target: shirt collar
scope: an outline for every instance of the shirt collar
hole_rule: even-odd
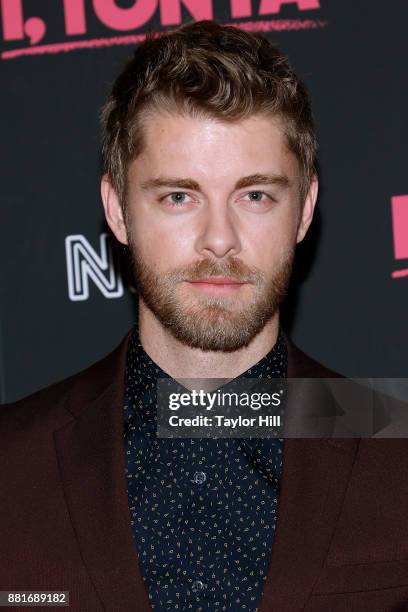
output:
[[[128,347],[125,378],[124,431],[125,440],[132,429],[149,444],[157,442],[156,431],[157,427],[156,388],[158,378],[172,378],[161,369],[147,354],[140,343],[138,329],[135,325]],[[249,438],[236,440],[237,444],[241,446],[243,453],[247,455],[251,464],[261,473],[275,484],[280,476],[274,469],[275,462],[274,458],[277,453],[282,453],[281,445],[284,440],[278,439]],[[284,335],[280,328],[276,343],[264,357],[233,380],[245,378],[285,378],[287,374],[287,349]],[[224,441],[207,439],[204,441],[207,445],[215,442],[219,444]]]
[[[144,409],[147,403],[145,399],[155,390],[157,379],[162,378],[171,378],[169,374],[162,370],[159,365],[154,362],[146,352],[140,342],[138,328],[135,324],[129,343],[126,362],[125,383],[125,422],[128,423],[135,415],[136,405],[138,414],[142,421],[150,421],[156,417],[150,411],[148,415]],[[283,331],[279,329],[277,341],[270,351],[260,360],[233,380],[245,378],[253,379],[264,378],[284,378],[287,374],[287,350]]]

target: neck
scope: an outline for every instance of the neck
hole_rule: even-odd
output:
[[[196,348],[192,348],[180,342],[167,330],[147,307],[142,300],[139,300],[139,338],[144,350],[157,365],[174,379],[187,378],[221,378],[232,379],[244,372],[264,357],[272,348],[276,342],[279,329],[279,313],[277,312],[256,337],[247,346],[232,352],[212,351],[206,351]]]

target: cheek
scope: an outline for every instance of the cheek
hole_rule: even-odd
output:
[[[264,218],[262,222],[256,224],[246,232],[245,247],[245,251],[247,255],[246,263],[252,264],[264,270],[268,270],[274,267],[288,251],[292,249],[296,242],[296,223],[293,215],[283,211],[283,213],[269,219]]]
[[[151,222],[139,220],[139,222],[133,226],[133,241],[142,258],[151,266],[156,269],[164,271],[174,269],[175,267],[184,266],[191,263],[194,258],[193,246],[194,242],[192,232],[187,225],[179,227],[176,232],[163,227],[163,223]]]

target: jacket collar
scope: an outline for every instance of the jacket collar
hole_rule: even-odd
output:
[[[292,439],[284,439],[283,460],[283,472],[279,497],[277,522],[271,562],[259,610],[263,612],[290,612],[303,609],[311,593],[314,584],[324,563],[359,445],[359,439]],[[335,378],[339,376],[307,356],[286,337],[288,352],[288,378]],[[308,410],[307,394],[302,394],[293,408],[298,414]]]
[[[68,509],[82,557],[96,591],[105,609],[151,611],[148,595],[143,582],[132,534],[125,474],[125,460],[123,446],[123,395],[125,362],[128,342],[130,338],[129,333],[114,352],[75,378],[65,407],[76,417],[62,428],[54,432],[54,436],[61,479]]]

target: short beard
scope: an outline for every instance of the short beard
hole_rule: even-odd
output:
[[[248,345],[276,313],[287,292],[292,271],[295,251],[294,246],[283,254],[272,276],[267,278],[258,270],[247,266],[236,257],[223,260],[205,259],[186,267],[158,275],[144,262],[129,236],[129,243],[136,286],[139,296],[159,321],[178,340],[189,347],[209,351],[233,352]],[[240,310],[229,307],[230,297],[208,296],[197,296],[194,303],[189,303],[177,296],[177,285],[181,285],[183,280],[198,280],[214,275],[230,277],[238,281],[253,283],[253,295],[249,303]],[[238,298],[231,297],[235,302]]]

